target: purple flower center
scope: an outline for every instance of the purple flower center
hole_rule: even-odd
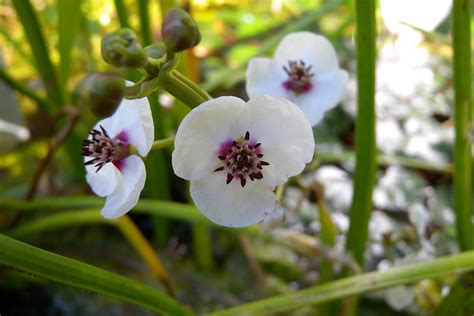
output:
[[[315,75],[310,72],[312,65],[306,66],[305,62],[301,60],[297,61],[288,61],[288,67],[283,65],[283,68],[288,75],[288,79],[283,83],[283,87],[287,90],[294,92],[295,94],[299,94],[307,92],[311,90],[312,86],[311,78]]]
[[[218,157],[221,161],[224,164],[216,169],[215,172],[226,171],[227,175],[226,184],[230,184],[233,179],[240,181],[241,186],[244,187],[248,178],[252,181],[263,178],[263,174],[261,171],[263,167],[269,165],[269,163],[260,159],[263,157],[261,144],[250,138],[250,133],[247,131],[244,137],[237,140],[225,140],[221,145],[218,153]]]
[[[125,132],[123,131],[113,138],[110,137],[104,128],[100,126],[101,131],[94,129],[89,133],[92,137],[91,139],[87,139],[82,142],[82,150],[81,154],[86,157],[92,157],[92,159],[83,163],[86,165],[90,165],[94,164],[97,173],[106,163],[112,162],[121,171],[124,163],[121,161],[130,155],[130,146],[128,143],[128,138]]]

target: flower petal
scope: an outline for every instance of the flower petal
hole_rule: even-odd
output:
[[[308,65],[312,66],[311,71],[317,75],[324,72],[334,70],[338,68],[338,62],[336,53],[334,48],[328,40],[323,36],[309,32],[295,32],[287,35],[282,39],[277,48],[274,55],[275,60],[279,63],[281,67],[287,66],[289,61],[297,61],[302,60]]]
[[[210,220],[220,225],[232,227],[241,227],[259,223],[265,216],[265,215],[273,210],[275,203],[275,198],[271,188],[261,181],[248,181],[243,189],[238,181],[232,181],[230,184],[226,185],[225,173],[221,172],[209,173],[209,175],[199,180],[191,181],[190,192],[193,199],[198,209]]]
[[[114,120],[117,132],[114,136],[115,136],[121,132],[125,132],[128,139],[128,142],[136,148],[141,156],[146,156],[152,147],[154,139],[154,125],[151,111],[149,103],[146,98],[131,100],[123,99],[119,107],[113,115]]]
[[[123,168],[121,171],[122,178],[123,180],[111,195],[107,196],[106,201],[101,213],[105,218],[116,218],[126,213],[135,206],[138,201],[140,194],[143,189],[145,183],[146,173],[145,167],[142,159],[135,155],[133,155],[123,160]]]
[[[99,172],[95,172],[97,168],[92,165],[85,166],[86,170],[86,180],[95,194],[102,197],[112,194],[122,181],[122,177],[119,170],[111,163],[107,163],[101,168]],[[93,158],[87,157],[86,156],[85,161]]]
[[[236,130],[237,122],[237,118],[245,105],[244,101],[238,98],[229,96],[225,96],[207,101],[192,110],[184,119],[177,130],[172,157],[172,163],[175,174],[182,178],[190,180],[196,180],[203,177],[215,169],[218,162],[218,152],[220,144],[230,138],[234,139],[241,136],[238,130]]]
[[[315,147],[313,132],[311,127],[303,112],[295,105],[291,102],[283,98],[277,98],[264,95],[250,99],[239,118],[239,125],[241,132],[249,131],[250,135],[262,144],[263,160],[271,164],[263,169],[264,181],[273,186],[283,183],[290,177],[298,174],[303,170],[306,163],[310,162],[313,156]]]
[[[288,76],[280,65],[272,59],[266,58],[254,58],[249,61],[246,72],[246,89],[247,95],[251,98],[258,95],[265,94],[281,97],[287,97],[288,94],[283,85]]]
[[[348,73],[341,69],[316,77],[316,81],[313,86],[312,90],[309,92],[295,97],[294,101],[304,112],[312,126],[316,125],[324,116],[324,112],[332,108],[338,104],[342,98],[348,82]]]

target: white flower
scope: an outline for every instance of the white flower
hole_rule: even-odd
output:
[[[142,156],[146,156],[154,142],[154,127],[150,108],[147,98],[134,100],[123,100],[113,115],[98,122],[92,130],[88,139],[83,142],[82,153],[85,157],[86,179],[95,194],[102,197],[107,197],[101,213],[106,218],[114,218],[123,215],[136,205],[145,182],[146,174],[144,163],[141,158],[131,153],[135,150]]]
[[[250,98],[263,94],[286,98],[293,102],[301,108],[313,127],[321,120],[325,112],[338,104],[342,97],[348,81],[348,75],[346,71],[339,69],[337,56],[333,47],[325,37],[309,32],[295,32],[284,37],[276,49],[273,59],[267,58],[252,58],[248,64],[246,76],[246,91]]]
[[[380,0],[381,13],[384,23],[390,32],[400,34],[408,30],[413,26],[429,32],[433,31],[449,14],[452,4],[452,0]]]
[[[312,130],[302,111],[288,100],[264,95],[252,99],[246,103],[239,98],[227,96],[210,100],[193,109],[183,120],[177,131],[172,158],[174,172],[180,177],[191,181],[190,191],[197,208],[212,221],[225,226],[242,227],[260,222],[275,206],[274,188],[283,183],[290,177],[299,174],[312,159],[315,145]]]

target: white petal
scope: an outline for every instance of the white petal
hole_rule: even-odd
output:
[[[226,172],[209,173],[211,174],[201,180],[191,181],[190,192],[193,199],[198,209],[210,220],[220,225],[232,227],[241,227],[259,223],[265,216],[265,215],[273,210],[275,202],[275,198],[271,188],[267,187],[263,181],[247,181],[247,184],[242,188],[239,182],[234,180],[230,184],[226,185]]]
[[[280,64],[272,59],[266,58],[254,58],[249,61],[246,72],[246,91],[249,98],[259,95],[264,94],[281,97],[287,97],[288,94],[283,86],[283,82],[287,80],[288,76],[283,69]]]
[[[119,107],[113,115],[114,120],[117,132],[114,136],[123,131],[126,133],[129,143],[137,149],[141,156],[146,156],[150,150],[154,140],[154,127],[152,115],[149,103],[146,97],[141,99],[137,99],[131,100],[123,99]]]
[[[253,98],[248,102],[239,119],[240,130],[244,132],[249,131],[251,137],[262,144],[263,160],[269,162],[271,166],[267,166],[263,168],[264,180],[270,185],[278,185],[285,182],[290,177],[299,174],[304,168],[305,164],[311,161],[314,153],[315,145],[313,133],[312,129],[303,112],[295,105],[291,102],[283,98],[276,98],[265,95]]]
[[[138,201],[140,194],[143,189],[145,183],[146,173],[145,167],[142,159],[135,155],[133,155],[123,160],[124,167],[121,171],[123,180],[114,192],[106,198],[106,202],[101,212],[102,215],[106,218],[113,218],[118,217],[126,213],[135,206]]]
[[[339,69],[321,76],[316,76],[316,80],[313,85],[312,90],[308,92],[295,97],[294,102],[296,104],[302,109],[312,126],[316,125],[321,120],[324,115],[324,112],[332,108],[338,104],[342,98],[346,89],[348,80],[348,72]]]
[[[287,35],[282,39],[277,48],[274,55],[275,60],[283,67],[288,65],[288,61],[297,61],[302,60],[308,65],[312,65],[311,71],[317,75],[324,72],[334,70],[338,68],[338,62],[336,53],[334,48],[328,40],[323,36],[309,32],[295,32]]]
[[[103,197],[112,194],[117,187],[121,184],[122,178],[119,170],[111,163],[106,163],[97,173],[96,170],[97,168],[92,165],[85,166],[86,170],[86,179],[91,188],[96,195]],[[85,161],[93,158],[87,157],[86,156]]]
[[[237,118],[245,105],[244,101],[238,98],[229,96],[225,96],[207,101],[195,108],[184,118],[179,127],[175,137],[174,150],[172,156],[172,163],[175,174],[182,178],[190,180],[196,180],[202,178],[217,167],[219,161],[218,156],[218,152],[220,144],[230,138],[235,139],[242,135],[236,130],[237,124]]]

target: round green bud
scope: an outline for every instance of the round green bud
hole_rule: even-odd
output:
[[[101,53],[104,60],[108,63],[117,67],[131,67],[135,68],[142,67],[147,61],[145,52],[139,43],[136,34],[131,30],[127,28],[122,28],[114,32],[106,34],[103,38],[101,44]]]
[[[201,35],[194,19],[185,11],[179,8],[172,8],[167,13],[162,24],[162,36],[163,40],[166,45],[168,50],[172,52],[179,52],[196,46],[201,41]]]
[[[100,117],[106,117],[113,114],[121,102],[124,96],[125,86],[125,81],[119,74],[113,73],[103,73],[95,72],[89,74],[80,81],[76,90],[79,103],[87,107],[95,114]]]

